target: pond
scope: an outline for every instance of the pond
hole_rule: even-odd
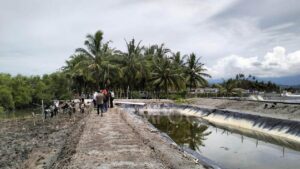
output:
[[[178,145],[187,147],[199,153],[212,160],[221,166],[233,169],[251,169],[255,168],[270,169],[295,169],[300,167],[300,150],[300,145],[292,145],[289,143],[283,144],[267,137],[255,137],[255,133],[250,137],[234,131],[229,129],[222,129],[196,118],[177,115],[165,116],[155,115],[147,115],[148,121],[161,131],[167,133]]]

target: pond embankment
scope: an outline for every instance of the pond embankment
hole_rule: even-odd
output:
[[[264,116],[282,119],[293,120],[295,120],[300,121],[300,104],[292,104],[278,103],[275,105],[271,103],[268,103],[256,101],[243,101],[235,100],[221,99],[199,98],[190,98],[192,99],[187,99],[186,98],[185,103],[192,105],[216,109],[222,109],[240,111],[238,112],[244,113]]]
[[[299,109],[300,105],[280,104],[273,104],[266,107],[266,103],[246,101],[225,100],[219,99],[190,99],[185,102],[190,104],[176,104],[165,102],[163,103],[146,101],[146,109],[166,110],[170,111],[176,111],[182,114],[189,116],[194,116],[199,117],[217,125],[234,128],[236,129],[253,131],[276,137],[290,141],[300,143],[300,122],[296,119],[300,117]]]
[[[241,113],[251,114],[263,116],[276,118],[280,119],[295,120],[300,121],[300,104],[296,104],[278,103],[274,106],[272,103],[268,103],[256,101],[235,100],[223,99],[201,98],[191,98],[189,99],[184,99],[181,103],[200,107],[212,109],[219,109],[233,111],[238,111]],[[154,103],[175,103],[175,101],[164,99],[117,99],[116,102],[120,101],[131,102]]]
[[[90,114],[86,122],[86,126],[80,139],[76,149],[76,153],[72,157],[70,162],[66,168],[118,168],[122,169],[131,168],[182,168],[201,169],[203,167],[192,160],[184,156],[184,154],[164,140],[156,129],[152,128],[143,121],[136,115],[122,111],[118,108],[111,109],[101,117],[95,113]]]

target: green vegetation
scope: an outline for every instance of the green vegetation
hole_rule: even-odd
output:
[[[212,77],[208,74],[203,72],[207,71],[205,70],[207,69],[203,68],[204,64],[200,63],[200,58],[197,59],[195,54],[193,52],[188,58],[186,64],[187,65],[185,69],[185,75],[187,78],[187,82],[190,89],[195,88],[198,86],[206,86],[207,84],[206,78],[205,80],[204,77]]]
[[[183,60],[186,56],[181,56],[179,52],[174,53],[163,44],[159,45],[142,46],[140,41],[138,42],[134,39],[125,42],[126,51],[124,52],[110,47],[110,41],[106,42],[103,42],[103,32],[97,31],[95,34],[86,36],[86,41],[84,42],[85,48],[80,48],[76,49],[74,55],[72,55],[63,68],[63,73],[67,74],[71,82],[73,91],[77,93],[90,93],[101,88],[110,88],[115,90],[117,95],[124,97],[128,95],[130,96],[128,97],[146,95],[135,91],[143,91],[152,97],[169,98],[173,95],[174,91],[181,93],[185,91],[187,87],[193,87],[206,86],[207,82],[203,77],[211,77],[205,73],[206,69],[203,68],[204,65],[193,53],[189,55],[187,60]]]
[[[17,108],[17,109],[30,107],[36,104],[41,104],[42,98],[47,105],[52,99],[70,99],[72,95],[70,89],[70,83],[68,79],[65,74],[61,72],[57,72],[49,75],[45,75],[42,77],[38,76],[34,76],[28,77],[20,75],[13,77],[8,74],[0,74],[0,112],[6,110],[11,110]]]
[[[192,53],[188,55],[183,55],[179,52],[173,52],[163,44],[157,45],[142,46],[141,41],[136,43],[135,38],[129,41],[125,41],[126,51],[124,52],[110,47],[111,41],[103,42],[103,31],[97,31],[96,33],[87,35],[84,44],[85,48],[77,48],[72,56],[67,61],[60,71],[50,74],[42,76],[31,76],[29,77],[20,75],[14,76],[7,74],[0,73],[0,111],[29,107],[37,104],[41,104],[42,99],[46,104],[55,99],[71,99],[74,94],[90,94],[94,91],[103,88],[114,89],[116,96],[134,98],[168,98],[181,101],[179,100],[186,97],[188,89],[208,86],[206,78],[210,78],[205,69],[204,64],[200,62],[201,58]],[[266,83],[257,81],[255,77],[250,75],[246,78],[243,74],[238,74],[235,79],[230,79],[221,84],[216,84],[212,86],[220,89],[221,95],[230,96],[239,95],[243,89],[268,92],[273,91],[279,91],[279,87],[275,84],[270,82]]]
[[[66,62],[61,71],[42,76],[33,76],[29,77],[18,75],[13,77],[8,74],[0,74],[0,111],[7,110],[11,110],[15,108],[23,108],[38,104],[41,104],[41,100],[47,103],[54,99],[71,99],[74,94],[90,94],[94,91],[103,88],[109,88],[114,90],[117,96],[123,96],[148,98],[151,97],[170,98],[177,99],[185,96],[187,87],[193,87],[206,86],[207,82],[203,77],[211,77],[205,73],[204,65],[193,53],[188,56],[181,56],[179,52],[174,53],[163,44],[159,45],[142,46],[140,42],[136,43],[135,38],[125,43],[127,51],[123,52],[110,47],[111,41],[103,42],[103,31],[97,31],[96,33],[87,35],[84,44],[85,48],[77,48],[74,53]],[[186,61],[183,58],[188,57]],[[144,91],[144,93],[138,92],[139,91]]]

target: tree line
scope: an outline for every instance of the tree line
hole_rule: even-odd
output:
[[[97,90],[105,88],[113,89],[118,96],[134,96],[133,91],[144,91],[149,92],[160,98],[170,98],[169,95],[173,93],[184,93],[179,97],[185,97],[187,92],[194,88],[208,86],[207,78],[211,77],[207,72],[204,63],[201,62],[201,58],[192,53],[183,55],[179,52],[173,52],[163,44],[157,45],[157,44],[145,46],[141,45],[141,41],[137,42],[134,38],[129,41],[125,41],[126,50],[122,51],[111,47],[111,41],[104,42],[103,37],[103,32],[99,30],[93,34],[88,34],[84,42],[84,47],[77,48],[74,53],[65,63],[59,71],[41,76],[24,76],[22,75],[12,76],[8,74],[0,73],[0,111],[27,107],[40,104],[43,99],[45,103],[49,103],[54,99],[64,100],[73,98],[74,94],[90,94]],[[210,85],[210,86],[219,88],[220,94],[233,95],[237,95],[241,89],[246,89],[271,92],[272,91],[279,91],[279,87],[275,83],[258,81],[255,77],[250,75],[247,77],[243,74],[238,74],[235,79],[233,78],[224,81],[223,83]]]
[[[210,76],[206,71],[204,64],[200,62],[200,57],[196,57],[194,53],[187,55],[183,55],[179,52],[173,52],[163,44],[157,45],[142,46],[141,41],[137,42],[133,39],[129,41],[125,41],[126,51],[121,51],[110,47],[111,41],[103,42],[103,31],[97,31],[96,33],[87,35],[84,42],[85,48],[77,48],[72,56],[66,61],[66,65],[62,68],[63,72],[71,79],[73,87],[77,93],[87,93],[104,88],[108,88],[116,90],[122,93],[131,93],[131,91],[153,91],[157,93],[163,93],[167,95],[172,91],[182,91],[200,86],[205,86],[208,84],[205,78]]]
[[[259,81],[255,76],[251,75],[245,76],[247,75],[241,74],[237,74],[234,78],[230,78],[226,80],[219,84],[213,84],[212,87],[218,88],[221,95],[228,96],[240,96],[243,91],[248,90],[247,92],[251,93],[262,92],[268,92],[266,93],[275,92],[280,92],[280,86],[275,83],[273,83],[270,81],[266,82],[262,81]]]
[[[196,57],[194,53],[187,55],[183,55],[179,52],[173,52],[163,44],[157,45],[142,46],[141,41],[137,42],[133,39],[129,41],[125,41],[126,51],[121,51],[111,47],[111,41],[103,42],[103,31],[98,31],[93,34],[88,34],[84,43],[84,48],[77,48],[74,53],[66,62],[60,71],[48,75],[38,76],[25,76],[21,75],[13,76],[2,73],[0,75],[0,110],[4,109],[9,110],[16,108],[23,108],[37,104],[40,104],[42,99],[46,104],[54,99],[71,99],[74,93],[82,94],[83,93],[88,94],[100,89],[105,88],[112,89],[121,93],[127,93],[131,94],[132,91],[150,91],[167,95],[173,91],[184,91],[196,87],[208,85],[206,78],[211,76],[207,74],[203,63],[200,62],[200,57]]]
[[[58,72],[47,75],[41,76],[21,76],[23,75],[12,76],[8,74],[0,73],[0,111],[24,108],[30,107],[35,105],[37,106],[41,105],[41,100],[44,100],[45,104],[50,103],[52,99],[70,99],[72,95],[72,91],[69,87],[71,83],[64,73]]]

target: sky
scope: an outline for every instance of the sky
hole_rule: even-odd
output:
[[[218,79],[232,77],[238,73],[250,74],[262,78],[278,78],[291,77],[294,82],[300,84],[300,1],[296,0],[160,0],[51,0],[44,1],[38,0],[0,0],[0,72],[13,74],[36,75],[53,72],[59,69],[78,47],[83,47],[83,43],[87,34],[102,30],[104,34],[105,41],[112,40],[112,46],[125,51],[125,39],[129,40],[133,38],[141,40],[143,45],[158,44],[163,43],[174,52],[179,51],[183,54],[195,53],[206,66],[213,79]]]

